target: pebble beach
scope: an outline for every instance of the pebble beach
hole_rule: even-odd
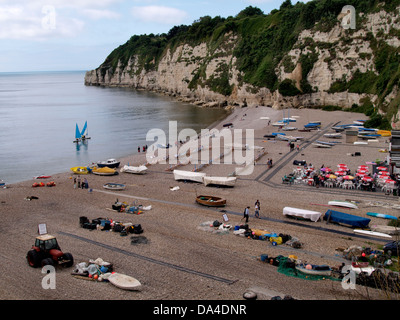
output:
[[[377,141],[362,145],[347,144],[345,135],[335,147],[325,149],[313,147],[312,142],[319,139],[324,140],[323,134],[330,132],[333,125],[368,119],[362,114],[339,111],[328,112],[314,109],[290,109],[290,117],[296,117],[297,122],[290,124],[300,129],[310,121],[321,121],[321,129],[308,132],[290,131],[287,135],[302,136],[302,140],[298,141],[299,150],[290,150],[287,142],[263,137],[279,130],[271,124],[282,119],[282,111],[260,106],[234,109],[228,117],[212,127],[222,131],[224,123],[232,123],[231,129],[254,129],[255,145],[265,153],[256,161],[254,170],[250,175],[239,176],[233,188],[208,187],[201,184],[175,181],[169,164],[151,164],[144,175],[123,173],[113,176],[81,175],[89,182],[89,189],[75,189],[73,183],[74,174],[70,171],[50,175],[56,186],[33,188],[32,184],[39,181],[28,177],[26,181],[9,185],[0,190],[0,208],[2,219],[0,237],[3,247],[0,252],[3,267],[0,276],[0,299],[5,300],[162,300],[244,300],[243,295],[246,291],[256,292],[258,300],[269,300],[274,296],[290,296],[298,300],[384,300],[388,297],[380,290],[359,286],[354,290],[345,290],[339,281],[324,280],[314,281],[290,277],[277,272],[277,267],[261,261],[259,256],[266,254],[271,257],[292,255],[303,261],[314,264],[326,264],[333,267],[345,263],[340,250],[353,246],[380,248],[388,240],[357,236],[351,228],[319,221],[299,221],[283,216],[283,207],[292,207],[325,213],[330,200],[350,200],[358,203],[358,209],[345,209],[340,211],[364,217],[371,211],[399,216],[399,197],[379,191],[373,192],[309,186],[305,184],[282,184],[282,178],[296,170],[293,160],[306,161],[318,168],[324,165],[335,169],[338,163],[345,163],[354,173],[359,165],[385,158],[388,154],[381,151],[389,148],[389,137],[379,137]],[[38,233],[38,225],[44,223],[49,233],[56,236],[62,250],[73,255],[75,263],[100,258],[113,264],[115,270],[138,279],[143,286],[137,291],[122,290],[106,282],[81,280],[70,275],[73,268],[56,268],[56,290],[43,289],[41,269],[30,268],[26,260],[26,254],[33,244]],[[300,240],[303,247],[296,249],[284,244],[273,246],[271,242],[251,239],[233,234],[232,229],[221,233],[208,226],[216,220],[234,226],[243,224],[243,209],[250,205],[249,227],[292,236]],[[94,219],[99,217],[141,225],[144,231],[141,235],[147,239],[145,243],[132,243],[132,235],[124,236],[112,231],[90,230],[79,227],[80,216]],[[136,214],[123,213],[110,209],[117,201],[151,206],[151,210]],[[227,176],[235,170],[236,165],[220,163],[207,165],[200,171],[212,176]],[[223,208],[204,207],[195,202],[196,196],[205,194],[225,198],[228,204]],[[147,162],[144,152],[120,159],[121,164],[140,165]],[[126,184],[124,191],[104,190],[103,185],[109,182]],[[257,199],[261,202],[260,219],[254,218],[254,204]],[[370,226],[387,224],[387,220],[371,217]],[[179,166],[180,170],[194,171],[194,164]],[[267,165],[268,158],[273,160],[273,168]],[[34,195],[38,199],[26,200]],[[223,220],[224,213],[229,221]]]

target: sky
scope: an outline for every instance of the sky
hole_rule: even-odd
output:
[[[221,17],[235,16],[242,10],[248,6],[254,6],[259,8],[268,15],[273,9],[278,9],[284,0],[131,0],[0,0],[0,72],[53,71],[91,70],[97,68],[105,59],[112,50],[126,42],[132,35],[167,33],[173,26],[182,24],[189,25],[202,16]]]

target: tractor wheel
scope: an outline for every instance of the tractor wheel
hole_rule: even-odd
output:
[[[54,264],[54,262],[52,258],[45,258],[47,259],[43,259],[41,263],[42,268],[43,267],[49,265],[53,266]]]
[[[65,253],[64,255],[64,259],[67,260],[68,260],[70,261],[65,264],[66,267],[70,267],[72,266],[74,262],[73,257],[71,253]]]
[[[27,254],[27,261],[30,266],[34,268],[36,268],[40,266],[40,259],[41,261],[40,254],[35,250],[29,250]]]

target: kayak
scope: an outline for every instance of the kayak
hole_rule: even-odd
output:
[[[387,219],[398,220],[398,218],[394,216],[386,214],[376,213],[370,212],[365,213],[369,216],[373,216],[375,217]]]

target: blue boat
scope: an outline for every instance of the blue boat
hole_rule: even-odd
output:
[[[315,123],[310,123],[305,125],[304,124],[304,128],[318,128],[322,125],[321,124]]]
[[[329,222],[339,223],[352,226],[353,227],[362,228],[366,228],[371,220],[371,219],[345,213],[337,211],[331,210],[327,210],[327,211],[324,216],[323,219]]]

